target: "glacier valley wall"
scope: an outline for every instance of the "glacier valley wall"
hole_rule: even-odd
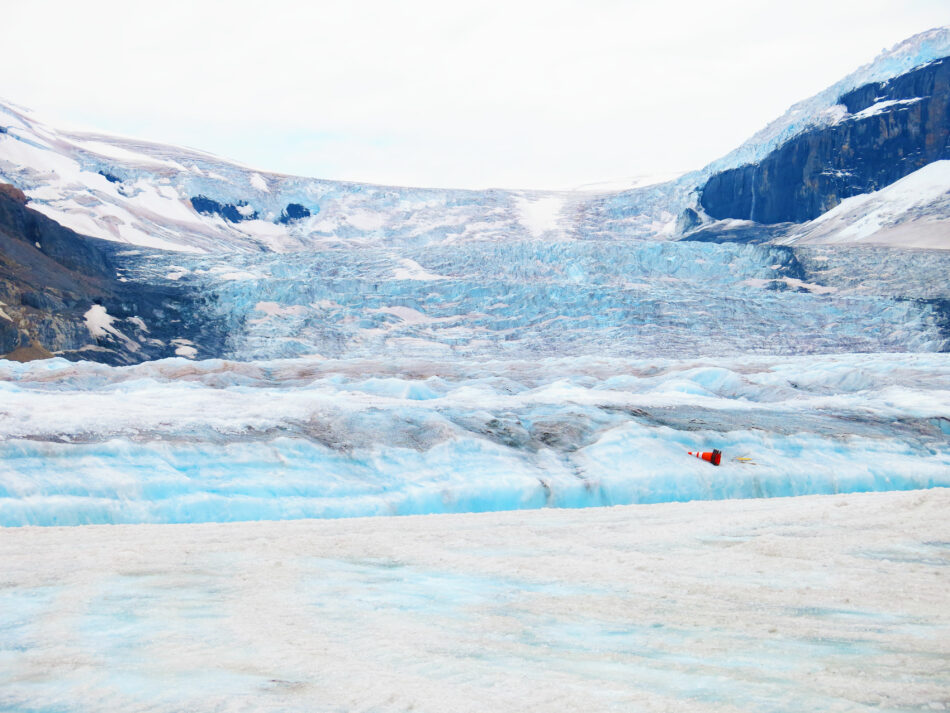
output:
[[[734,218],[769,224],[812,220],[837,205],[846,198],[880,189],[932,162],[950,158],[950,58],[945,58],[884,82],[866,84],[842,95],[838,100],[841,115],[833,125],[808,130],[781,145],[759,161],[716,173],[702,186],[700,204],[709,216],[717,219]]]

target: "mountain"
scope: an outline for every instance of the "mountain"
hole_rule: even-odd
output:
[[[196,151],[110,136],[54,130],[37,119],[28,111],[9,104],[0,104],[0,180],[14,185],[30,197],[31,207],[72,230],[89,236],[138,246],[198,254],[230,251],[279,252],[339,246],[399,245],[416,246],[438,243],[541,238],[561,234],[572,205],[583,198],[569,193],[448,190],[378,186],[295,177],[258,171]]]
[[[760,225],[809,222],[837,205],[841,200],[880,189],[930,163],[948,158],[948,78],[950,71],[950,28],[937,28],[906,40],[819,94],[797,104],[725,158],[671,181],[611,192],[466,191],[377,186],[296,177],[258,171],[201,152],[119,137],[53,129],[22,108],[0,102],[0,180],[25,191],[34,209],[81,234],[146,247],[202,254],[224,250],[285,251],[337,246],[407,246],[529,239],[669,239],[712,228],[729,237],[720,221],[753,221]],[[776,230],[766,228],[764,238],[774,237]]]
[[[7,184],[0,184],[0,353],[20,361],[57,355],[72,359],[90,359],[114,364],[131,363],[172,356],[181,352],[199,354],[188,345],[220,343],[220,331],[204,316],[209,311],[202,298],[178,283],[131,282],[122,275],[128,258],[117,243],[84,237],[29,208],[24,195]],[[137,314],[160,314],[164,317],[147,327]]]
[[[782,144],[758,161],[712,175],[700,189],[700,204],[707,215],[718,219],[735,218],[769,224],[812,220],[836,206],[844,199],[878,190],[933,162],[950,159],[950,59],[941,59],[884,82],[863,85],[838,97],[840,111],[830,124],[805,131]]]
[[[817,95],[796,104],[784,114],[726,156],[663,187],[645,191],[630,191],[598,198],[585,207],[587,224],[601,235],[617,234],[645,237],[646,218],[678,214],[677,233],[682,239],[764,241],[812,232],[798,227],[836,207],[842,200],[881,189],[931,163],[949,158],[948,77],[950,70],[950,27],[926,31],[902,42]],[[931,214],[918,231],[920,247],[948,247],[945,224],[933,225],[937,216]],[[886,243],[889,236],[865,234],[851,242]],[[909,248],[919,243],[908,243],[906,232],[901,244]]]
[[[120,364],[165,357],[264,359],[318,354],[337,358],[383,354],[501,358],[597,352],[618,356],[776,354],[946,349],[949,341],[947,281],[930,277],[946,267],[947,255],[882,257],[839,249],[818,259],[818,245],[895,243],[907,247],[948,248],[950,30],[944,27],[910,38],[818,95],[800,103],[723,159],[674,180],[616,192],[471,191],[379,186],[294,177],[255,170],[197,151],[124,138],[53,129],[22,108],[0,104],[0,206],[3,259],[0,275],[0,353],[23,358],[48,354]],[[715,339],[694,330],[698,314],[715,324]],[[868,263],[886,265],[873,275],[865,275]],[[856,311],[866,316],[855,323],[845,318]]]

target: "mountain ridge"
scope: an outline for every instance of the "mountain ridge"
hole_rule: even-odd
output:
[[[95,133],[56,131],[24,111],[0,104],[0,182],[9,184],[0,217],[9,267],[0,278],[0,353],[46,354],[124,364],[163,357],[269,359],[312,355],[340,358],[378,354],[479,359],[529,358],[555,350],[577,355],[592,350],[616,356],[733,355],[748,349],[764,354],[831,353],[842,351],[946,350],[949,296],[939,276],[950,256],[904,251],[890,261],[868,246],[888,241],[906,248],[950,248],[950,170],[941,145],[920,160],[905,151],[913,140],[932,143],[949,134],[947,91],[950,62],[950,31],[942,27],[901,43],[821,94],[800,103],[719,162],[665,183],[608,193],[412,188],[338,182],[257,171],[206,153]],[[830,165],[815,146],[831,146],[835,157],[847,155],[834,138],[851,125],[875,130],[849,132],[850,151],[883,163],[887,186],[871,176],[856,195],[818,184],[813,197],[826,212],[772,216],[789,219],[768,224],[752,203],[777,195],[798,211],[805,203],[786,180],[756,185],[769,161],[804,174],[848,168]],[[711,202],[716,182],[748,212],[721,212]],[[715,321],[719,335],[711,341],[693,328],[698,313]],[[712,172],[714,168],[751,155],[760,162]],[[799,145],[806,148],[799,163],[781,157]],[[910,159],[906,170],[893,170],[898,156]],[[800,132],[774,149],[771,144],[794,130]],[[81,267],[81,280],[70,273],[73,262]],[[885,152],[879,139],[895,143]]]
[[[515,239],[675,239],[703,226],[707,235],[718,214],[703,210],[701,194],[712,176],[763,160],[770,152],[809,131],[825,131],[841,118],[840,96],[920,68],[950,54],[950,27],[923,32],[898,44],[819,94],[796,104],[726,156],[669,182],[620,191],[570,192],[413,188],[308,178],[258,170],[200,151],[104,134],[53,130],[27,111],[0,103],[0,181],[14,184],[26,192],[37,210],[84,235],[149,247],[200,253],[234,249],[290,251],[339,245],[415,245]],[[524,217],[527,209],[540,200],[561,201],[554,225],[538,234]],[[221,208],[201,213],[194,208],[195,199],[215,202]],[[291,207],[299,206],[300,220],[279,222]]]

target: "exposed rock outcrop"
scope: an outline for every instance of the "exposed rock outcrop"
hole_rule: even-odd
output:
[[[44,359],[53,358],[55,355],[47,350],[37,343],[34,343],[29,346],[21,346],[2,357],[10,361],[25,362]]]
[[[28,201],[27,197],[22,191],[11,184],[5,183],[0,183],[0,195],[4,196],[22,205],[26,205]]]
[[[188,340],[197,356],[219,355],[224,338],[223,329],[207,317],[206,301],[215,297],[191,292],[186,287],[165,279],[146,282],[119,279],[128,258],[121,255],[124,246],[81,236],[24,205],[13,186],[0,190],[0,357],[21,360],[59,356],[123,365],[182,353],[174,340]],[[146,251],[138,250],[133,258],[141,259]]]
[[[279,223],[288,224],[295,221],[304,219],[311,216],[311,211],[304,205],[296,203],[289,203],[284,210],[278,220]]]
[[[199,213],[207,215],[217,215],[232,223],[238,223],[243,221],[257,219],[258,213],[245,201],[240,201],[235,204],[220,202],[202,195],[191,197],[192,207]]]
[[[839,97],[843,116],[840,122],[800,134],[779,147],[760,162],[728,170],[711,176],[701,190],[700,205],[714,219],[736,218],[770,224],[811,220],[834,207],[846,198],[880,189],[934,161],[950,158],[950,58],[945,58],[884,82],[865,85]]]

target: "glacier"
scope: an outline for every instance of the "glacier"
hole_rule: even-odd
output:
[[[26,346],[17,330],[30,317],[47,327],[36,335],[68,336],[54,358],[24,363],[0,359],[0,709],[15,711],[425,710],[866,711],[948,709],[946,571],[950,538],[950,255],[940,222],[947,213],[948,161],[937,162],[785,232],[734,219],[683,242],[680,220],[711,173],[757,161],[795,135],[848,119],[840,94],[950,55],[950,29],[942,28],[913,37],[789,112],[719,162],[669,181],[617,192],[472,191],[379,186],[279,175],[188,149],[48,126],[26,109],[0,102],[0,182],[19,203],[6,222],[32,225],[36,235],[9,236],[25,278],[1,283],[0,319],[10,348]],[[46,273],[58,279],[90,265],[88,295],[69,286],[47,301],[31,280]],[[27,211],[34,209],[78,233],[45,234]],[[718,468],[688,454],[716,448],[725,454]]]
[[[0,361],[0,524],[7,526],[112,523],[164,523],[469,512],[927,488],[950,484],[950,354],[882,354],[632,360],[605,356],[562,357],[528,360],[438,362],[423,358],[252,361],[170,359],[122,368],[60,359],[23,365]],[[686,453],[716,448],[725,452],[724,464],[716,469]]]
[[[0,360],[0,524],[9,526],[237,521],[472,512],[922,488],[950,485],[950,284],[950,251],[871,247],[750,245],[693,242],[515,239],[417,248],[372,246],[315,251],[193,254],[131,247],[118,253],[119,274],[133,284],[181,286],[199,295],[200,316],[226,336],[220,357],[201,341],[173,339],[178,358],[118,367],[59,359],[23,364]],[[86,313],[86,325],[100,343],[153,339],[163,320],[161,309],[120,320],[96,305]],[[716,469],[685,454],[716,447],[726,452],[726,464]]]
[[[842,120],[841,94],[927,64],[950,53],[950,29],[938,28],[901,43],[824,92],[801,103],[721,161],[668,182],[617,192],[476,191],[378,186],[273,174],[196,151],[119,137],[55,129],[15,104],[0,103],[0,179],[21,188],[30,208],[108,246],[96,248],[116,285],[112,304],[82,304],[77,322],[53,325],[72,336],[64,355],[130,363],[148,349],[179,358],[120,368],[54,360],[39,366],[0,362],[0,524],[165,523],[503,510],[930,487],[948,483],[946,354],[950,348],[950,253],[940,241],[909,242],[906,248],[820,243],[851,230],[864,238],[880,228],[915,226],[944,209],[948,161],[937,162],[875,193],[852,198],[780,242],[676,241],[678,216],[711,173],[760,159],[793,135]],[[713,470],[683,454],[715,446],[727,452],[727,465]],[[11,324],[42,302],[30,293],[0,313]],[[41,265],[50,247],[37,240],[17,249],[40,251],[31,264]],[[748,454],[755,467],[730,460]]]
[[[116,251],[117,275],[130,283],[183,288],[199,297],[175,318],[213,324],[224,341],[174,337],[170,342],[179,358],[118,367],[59,359],[24,364],[0,360],[0,526],[211,522],[471,512],[924,488],[950,485],[950,283],[950,252],[943,250],[627,240],[563,240],[552,237],[404,247],[325,247],[319,251],[191,253],[130,246]],[[85,312],[85,325],[99,346],[176,334],[164,305],[119,320],[97,304]],[[716,447],[726,452],[726,464],[716,469],[685,454]]]
[[[376,248],[323,250],[318,253],[195,256],[161,253],[135,256],[121,274],[137,281],[170,281],[203,296],[199,303],[228,336],[224,356],[240,359],[265,359],[310,356],[341,359],[384,355],[498,359],[591,354],[631,357],[713,356],[945,350],[949,347],[948,313],[950,252],[934,250],[843,249],[655,241],[515,241],[396,250]],[[154,318],[142,313],[146,325]]]

